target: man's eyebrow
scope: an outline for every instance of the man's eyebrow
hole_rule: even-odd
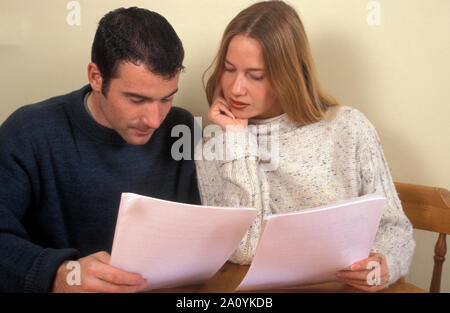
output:
[[[178,88],[173,91],[168,95],[162,98],[162,99],[166,99],[169,98],[178,92]]]
[[[155,100],[154,98],[139,94],[131,92],[123,92],[123,94],[130,97],[139,98],[143,100],[149,101],[153,101]],[[161,99],[165,99],[169,98],[174,95],[174,94],[178,92],[178,88],[177,88],[168,95],[161,98]]]
[[[260,68],[247,68],[246,71],[264,71],[264,69]],[[235,67],[235,65],[229,61],[225,59],[225,63],[227,63],[232,66]]]

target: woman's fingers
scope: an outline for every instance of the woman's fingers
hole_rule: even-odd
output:
[[[379,253],[371,253],[369,257],[363,260],[356,262],[350,266],[349,270],[340,271],[336,275],[339,280],[356,288],[367,291],[377,291],[383,289],[386,284],[387,284],[389,276],[389,270],[387,266],[386,257]]]
[[[368,281],[367,279],[361,280],[363,279],[355,279],[345,278],[341,277],[340,280],[344,282],[349,283],[366,286],[371,286],[373,285],[369,285]],[[383,285],[387,283],[388,278],[387,276],[384,276],[380,277],[380,284],[378,285]],[[375,285],[377,284],[372,284]]]
[[[245,129],[248,125],[248,119],[240,119],[235,117],[232,111],[224,98],[218,97],[214,102],[209,111],[208,116],[209,120],[213,123],[219,126],[224,130],[238,130]]]
[[[216,106],[219,112],[222,113],[226,114],[229,117],[233,119],[235,119],[235,117],[232,113],[230,109],[223,103],[218,103]]]
[[[212,106],[208,114],[208,119],[209,117],[210,121],[219,126],[224,130],[226,130],[227,126],[236,124],[235,121],[235,117],[232,113],[228,106],[226,104],[224,100],[218,99],[217,99]]]
[[[337,277],[339,278],[356,280],[363,281],[367,281],[367,278],[372,274],[372,270],[363,270],[361,271],[341,271],[337,273]],[[389,276],[388,275],[388,273],[380,273],[380,278]]]

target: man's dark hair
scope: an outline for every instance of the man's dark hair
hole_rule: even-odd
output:
[[[118,65],[122,62],[127,61],[137,65],[143,64],[153,73],[160,75],[167,79],[173,78],[179,71],[183,69],[184,50],[181,41],[172,27],[164,17],[155,12],[136,7],[126,8],[120,8],[106,14],[100,21],[97,29],[92,47],[92,52],[91,56],[92,60],[98,67],[101,73],[103,81],[102,88],[102,93],[106,97],[107,90],[110,80],[116,76]]]

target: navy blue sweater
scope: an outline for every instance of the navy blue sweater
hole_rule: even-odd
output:
[[[83,105],[83,97],[91,88],[87,86],[77,91],[18,109],[0,126],[0,290],[14,292],[45,292],[50,291],[56,271],[64,260],[80,258],[99,251],[111,251],[121,192],[131,192],[173,201],[196,204],[200,203],[195,175],[195,166],[192,160],[175,161],[171,156],[172,143],[180,138],[171,138],[171,127],[180,124],[187,125],[193,133],[194,121],[191,114],[180,108],[173,107],[159,129],[155,131],[147,144],[140,146],[128,145],[114,130],[101,126],[91,118]]]

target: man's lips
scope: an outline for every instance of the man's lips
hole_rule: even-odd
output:
[[[134,128],[135,131],[140,135],[148,135],[153,132],[153,129],[144,129]]]
[[[245,108],[250,105],[249,104],[240,102],[230,99],[229,102],[229,103],[233,108],[237,109],[241,109]]]

